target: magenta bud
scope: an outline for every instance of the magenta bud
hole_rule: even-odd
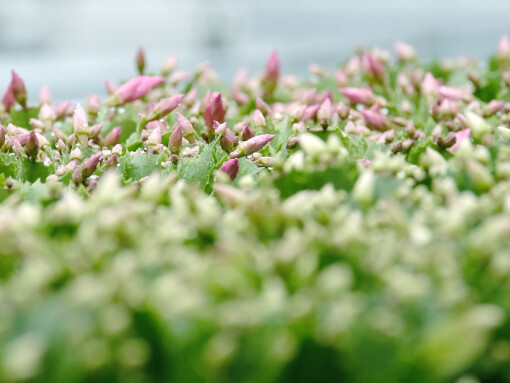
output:
[[[95,171],[100,160],[102,155],[98,153],[84,160],[82,165],[81,167],[81,171],[84,177],[88,177],[89,176]]]
[[[378,60],[370,53],[366,52],[362,59],[362,66],[364,71],[367,75],[371,76],[375,79],[382,80],[384,77],[385,70],[383,64]]]
[[[78,167],[77,167],[73,170],[72,177],[72,181],[77,185],[83,182],[83,175],[81,169]]]
[[[401,42],[396,42],[394,45],[394,49],[400,61],[404,62],[413,61],[416,59],[416,52],[413,47],[405,43]]]
[[[170,113],[178,107],[184,97],[184,94],[179,94],[162,100],[158,102],[146,118],[146,121],[151,121],[160,119],[164,117]]]
[[[483,113],[485,117],[489,117],[492,116],[504,108],[505,104],[505,102],[504,101],[496,100],[491,100],[485,107]]]
[[[146,64],[146,57],[144,49],[141,47],[140,47],[137,52],[136,57],[136,64],[138,71],[140,75],[143,75]]]
[[[117,106],[140,99],[147,94],[154,88],[164,82],[165,78],[164,77],[148,76],[137,76],[118,87],[114,93],[105,101],[105,104],[111,106]]]
[[[312,119],[314,119],[320,107],[320,105],[314,105],[307,107],[304,111],[301,120],[302,122],[306,122]]]
[[[277,51],[275,49],[271,54],[266,64],[266,67],[265,78],[268,82],[275,83],[277,82],[279,77],[280,71],[280,63]]]
[[[41,104],[46,104],[51,105],[52,100],[52,96],[50,91],[48,87],[43,87],[40,91],[39,95],[39,99]]]
[[[224,162],[221,167],[220,170],[228,175],[232,181],[234,181],[238,173],[239,169],[239,162],[237,158],[233,158]]]
[[[213,121],[213,128],[216,136],[220,136],[224,135],[227,129],[227,124],[225,123],[220,123],[216,121]]]
[[[343,88],[339,90],[343,95],[349,99],[349,101],[355,104],[371,105],[374,103],[375,99],[374,95],[371,89],[363,88]]]
[[[25,150],[28,157],[34,162],[36,158],[39,151],[39,141],[35,132],[31,130],[29,134],[28,132],[28,138],[25,144]]]
[[[231,129],[226,128],[225,133],[221,138],[220,141],[220,145],[224,151],[225,150],[228,154],[232,152],[234,148],[234,146],[238,140],[234,133],[230,130]]]
[[[421,85],[421,91],[422,95],[437,95],[439,87],[437,81],[434,77],[429,71],[425,76],[423,81]]]
[[[241,139],[242,141],[246,141],[249,139],[254,137],[255,135],[248,125],[245,125],[242,130],[241,135]]]
[[[103,125],[104,124],[97,124],[90,127],[89,133],[89,137],[92,138],[97,138],[102,129]]]
[[[9,112],[11,108],[15,105],[16,101],[16,100],[13,93],[12,87],[12,83],[10,83],[7,88],[2,100],[2,104],[4,105],[6,112]]]
[[[251,154],[260,150],[270,142],[275,136],[271,134],[265,134],[263,135],[256,136],[246,141],[241,142],[237,150],[231,153],[231,157],[233,158],[241,156],[246,156]]]
[[[161,129],[158,125],[157,127],[153,129],[153,130],[149,135],[147,139],[147,145],[151,145],[153,146],[157,145],[161,143],[162,136]]]
[[[386,117],[380,110],[379,104],[375,104],[374,106],[367,110],[360,110],[367,124],[372,127],[378,129],[383,130],[388,127],[388,122]]]
[[[108,159],[105,164],[105,169],[107,169],[111,167],[117,167],[118,161],[118,155],[116,154],[114,154],[110,156],[109,155]]]
[[[256,109],[261,111],[261,113],[265,116],[267,116],[269,113],[270,115],[270,108],[268,104],[263,101],[260,97],[257,97],[256,100]]]
[[[321,121],[326,122],[330,120],[332,116],[333,111],[331,103],[330,98],[326,98],[324,102],[321,105],[317,113],[317,118]]]
[[[209,105],[206,109],[204,113],[204,117],[207,127],[212,128],[213,126],[213,121],[217,121],[217,122],[221,123],[225,122],[225,115],[226,113],[223,104],[221,94],[222,93],[216,92],[211,96],[211,100]]]
[[[17,102],[24,108],[26,108],[27,97],[27,93],[24,81],[23,80],[14,70],[11,71],[12,77],[11,83],[12,87],[12,92]]]
[[[439,86],[438,93],[438,94],[441,98],[455,101],[462,100],[468,98],[466,93],[459,89],[447,86]]]
[[[180,150],[182,145],[183,135],[183,130],[182,125],[178,124],[169,137],[168,146],[172,154],[178,154]]]
[[[118,126],[112,129],[106,136],[104,140],[104,146],[108,147],[112,147],[119,143],[119,142],[121,135],[121,128],[122,127]]]
[[[456,152],[459,146],[462,141],[469,138],[471,134],[471,130],[468,128],[455,133],[453,136],[455,137],[455,143],[447,150],[452,153]]]
[[[267,125],[266,120],[263,114],[260,110],[256,109],[254,112],[253,117],[253,123],[256,125],[254,126],[264,127]]]
[[[63,101],[55,107],[55,110],[56,118],[59,119],[63,118],[69,115],[73,112],[71,102],[69,101]]]
[[[240,106],[246,105],[250,100],[249,96],[245,93],[241,91],[237,88],[233,88],[232,91],[232,97],[236,103]]]
[[[342,102],[340,102],[337,106],[337,113],[340,118],[340,119],[345,120],[349,117],[350,111],[350,107],[344,103]]]
[[[195,141],[195,131],[190,121],[184,116],[177,112],[176,111],[177,120],[182,129],[184,138],[190,142],[190,143],[194,143]]]

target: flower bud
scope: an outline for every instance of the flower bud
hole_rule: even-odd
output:
[[[301,121],[304,122],[306,122],[315,118],[316,115],[320,106],[321,105],[313,105],[306,108],[303,113]]]
[[[263,101],[260,97],[257,97],[256,100],[256,109],[260,110],[264,116],[268,116],[266,115],[270,114],[270,108],[268,104]]]
[[[484,191],[490,190],[490,189],[494,183],[494,180],[491,174],[486,167],[481,164],[475,160],[469,159],[466,164],[468,176],[476,187]]]
[[[386,129],[389,125],[386,117],[380,110],[380,104],[376,104],[368,110],[362,110],[361,112],[367,124],[372,127],[378,129],[382,130]]]
[[[82,175],[86,178],[90,176],[95,171],[100,160],[102,155],[98,153],[84,160],[82,165],[81,167],[81,171]]]
[[[339,90],[343,95],[349,99],[349,101],[355,104],[371,105],[375,102],[375,98],[373,93],[371,89],[363,88],[343,88]]]
[[[491,127],[489,123],[482,117],[477,114],[470,111],[466,111],[465,116],[467,120],[467,124],[469,128],[473,137],[477,140],[480,140],[482,137],[491,132]]]
[[[39,94],[39,100],[41,104],[46,104],[51,105],[52,100],[52,96],[50,91],[48,87],[42,87]]]
[[[0,125],[0,149],[1,149],[5,142],[6,134],[5,129],[4,127]]]
[[[395,51],[400,61],[403,62],[413,61],[416,60],[416,52],[413,47],[405,43],[401,42],[395,42],[394,47]]]
[[[55,107],[54,112],[55,110],[56,118],[57,120],[65,117],[69,115],[74,112],[73,111],[72,106],[70,101],[63,101]]]
[[[90,136],[90,129],[89,129],[87,116],[84,110],[78,102],[74,112],[73,121],[74,133],[76,138],[81,145],[87,145],[87,142]]]
[[[144,49],[141,47],[140,47],[137,52],[136,57],[136,65],[138,70],[138,74],[143,75],[146,64],[146,57]]]
[[[183,135],[183,130],[182,125],[178,124],[169,137],[168,146],[172,154],[178,154],[180,150],[182,145]]]
[[[47,104],[43,104],[40,109],[39,112],[39,118],[43,121],[55,121],[56,119],[56,114],[52,107],[51,106]]]
[[[164,117],[170,113],[178,107],[184,97],[184,94],[179,94],[162,100],[155,106],[146,118],[146,121],[151,121],[160,119]]]
[[[72,175],[72,181],[77,185],[83,182],[83,175],[81,169],[78,167],[76,167],[73,172]]]
[[[232,152],[235,144],[236,144],[237,138],[234,134],[230,129],[226,128],[225,133],[221,138],[220,141],[220,145],[224,151],[225,150],[228,154]]]
[[[230,154],[230,158],[235,158],[241,156],[246,156],[260,150],[276,136],[268,133],[263,135],[256,136],[246,141],[240,142],[238,149]]]
[[[35,132],[34,131],[30,131],[29,135],[28,133],[28,138],[25,144],[25,151],[28,157],[34,162],[36,158],[39,151],[39,141]]]
[[[15,105],[16,101],[12,89],[12,83],[10,83],[7,88],[2,100],[2,103],[4,107],[6,112],[8,113],[13,106]]]
[[[17,102],[24,108],[26,108],[27,98],[27,93],[24,81],[23,80],[14,70],[11,71],[12,77],[11,83],[12,87],[12,93]]]
[[[209,106],[205,109],[204,116],[205,121],[208,128],[213,129],[213,121],[218,121],[221,125],[221,123],[225,122],[225,115],[226,113],[223,105],[221,93],[217,92],[211,95],[211,100]]]
[[[70,156],[70,160],[76,160],[81,161],[82,157],[82,152],[80,148],[75,148],[75,149],[71,151]]]
[[[232,181],[234,181],[238,173],[239,169],[239,162],[237,158],[233,158],[228,160],[223,163],[220,169],[220,170],[228,175]]]
[[[280,71],[280,63],[277,51],[275,49],[271,54],[266,64],[266,67],[265,78],[268,82],[275,83],[277,82],[279,77]]]
[[[500,40],[498,45],[497,56],[499,59],[510,60],[510,40],[507,35],[503,35]]]
[[[112,80],[108,79],[105,80],[105,84],[106,90],[108,95],[113,95],[115,92],[117,88],[117,87],[113,82]]]
[[[484,117],[488,117],[492,116],[504,108],[505,103],[504,101],[496,100],[492,100],[484,107],[483,112]]]
[[[374,174],[371,170],[365,169],[361,175],[358,178],[353,188],[352,193],[353,198],[359,203],[364,205],[368,205],[372,203],[374,199],[375,193],[375,178]]]
[[[177,57],[173,56],[169,56],[163,63],[161,71],[163,76],[167,76],[172,72],[173,72],[177,65],[178,59],[177,61]]]
[[[94,95],[89,96],[88,101],[88,105],[87,110],[88,108],[88,113],[93,116],[96,116],[99,111],[100,107],[100,103],[99,98],[97,94],[92,94]]]
[[[121,128],[122,127],[118,126],[112,129],[106,136],[104,140],[104,146],[108,147],[112,147],[116,145],[119,141],[121,136]]]
[[[161,143],[162,134],[161,133],[161,129],[158,125],[157,127],[153,129],[153,130],[149,135],[146,142],[148,146],[155,146]]]
[[[181,127],[182,128],[183,136],[188,142],[193,143],[195,142],[195,131],[190,121],[184,116],[177,112],[176,113],[178,123]]]
[[[245,141],[255,136],[254,132],[252,131],[248,125],[245,125],[242,130],[241,135],[241,140],[244,141]]]
[[[317,117],[321,126],[325,126],[327,127],[332,116],[332,107],[331,102],[329,98],[326,98],[324,102],[321,105],[317,113]]]
[[[254,112],[253,117],[253,123],[258,127],[266,127],[266,120],[264,116],[260,110],[256,109]]]
[[[113,167],[113,168],[117,167],[118,161],[118,155],[116,154],[112,154],[112,155],[108,157],[108,159],[105,164],[105,169],[107,169]]]
[[[362,66],[365,74],[379,81],[384,79],[384,75],[385,71],[383,64],[370,53],[366,52],[364,55],[362,61]]]
[[[165,79],[164,77],[148,76],[143,75],[135,77],[118,87],[115,91],[104,103],[109,106],[117,106],[140,99],[147,94],[154,88],[162,83]]]

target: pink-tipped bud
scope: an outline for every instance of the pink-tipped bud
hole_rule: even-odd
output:
[[[212,92],[208,89],[206,92],[206,93],[200,103],[199,109],[200,113],[205,113],[206,109],[207,109],[211,102]]]
[[[374,95],[371,89],[367,88],[354,88],[344,88],[340,89],[340,93],[342,93],[345,97],[349,99],[349,101],[355,104],[370,105],[374,103],[375,99]]]
[[[184,138],[189,142],[192,143],[196,142],[195,141],[195,131],[192,124],[191,123],[186,117],[177,112],[176,112],[178,124],[181,126]]]
[[[90,176],[96,170],[97,166],[98,165],[102,155],[100,153],[92,156],[84,160],[82,165],[81,167],[81,171],[83,176],[86,177]]]
[[[94,95],[89,96],[88,101],[88,105],[87,107],[89,114],[93,115],[97,115],[97,114],[99,111],[100,107],[100,103],[99,98],[97,94],[92,94]]]
[[[277,82],[279,77],[280,71],[280,63],[277,51],[275,49],[271,54],[266,64],[266,67],[265,78],[268,82],[275,83]]]
[[[212,128],[213,126],[213,121],[217,121],[217,122],[221,123],[225,122],[225,115],[226,113],[223,104],[221,93],[216,92],[211,96],[211,100],[209,105],[206,109],[204,113],[204,117],[207,127]]]
[[[34,162],[36,158],[39,151],[39,141],[35,132],[31,131],[29,132],[27,140],[25,144],[25,151],[28,157]]]
[[[11,71],[12,77],[11,83],[12,87],[12,92],[17,102],[24,108],[26,108],[27,97],[27,93],[24,81],[23,80],[14,70]]]
[[[245,93],[241,91],[237,88],[233,88],[232,91],[232,97],[236,103],[240,106],[242,106],[248,104],[250,100],[249,96]]]
[[[453,136],[456,138],[455,143],[447,150],[452,153],[456,152],[459,146],[462,141],[469,138],[471,134],[471,130],[468,128],[469,129],[462,130],[458,132],[456,132]]]
[[[146,57],[144,49],[141,47],[140,47],[137,52],[136,57],[136,64],[138,72],[141,75],[143,75],[146,64]]]
[[[119,143],[119,142],[121,135],[121,128],[122,127],[118,126],[112,129],[106,136],[104,140],[104,146],[108,147],[112,147]]]
[[[171,73],[173,72],[177,65],[178,60],[177,59],[175,56],[169,56],[163,63],[161,71],[163,76],[167,76]]]
[[[503,35],[500,40],[498,45],[497,56],[498,58],[503,59],[510,59],[510,40],[507,35]]]
[[[467,99],[469,95],[468,95],[463,91],[459,89],[447,86],[440,86],[438,89],[438,94],[441,98],[450,100],[455,101]]]
[[[39,118],[44,121],[52,121],[56,120],[56,114],[52,107],[51,106],[47,104],[43,104],[40,109],[39,114]]]
[[[113,95],[115,92],[117,88],[117,87],[113,82],[112,80],[108,79],[105,80],[105,84],[106,90],[108,95]]]
[[[270,114],[270,108],[268,104],[263,101],[260,97],[257,97],[256,100],[256,109],[260,110],[264,116]]]
[[[55,107],[55,112],[57,120],[65,117],[73,113],[73,110],[72,105],[70,101],[64,101],[60,103]]]
[[[348,83],[348,78],[346,74],[343,70],[337,70],[335,73],[335,78],[336,82],[339,87],[345,87]]]
[[[350,111],[350,107],[344,103],[342,102],[340,102],[337,106],[337,113],[340,119],[345,120],[349,117]]]
[[[78,102],[75,109],[73,119],[73,123],[74,133],[78,141],[82,145],[86,145],[90,135],[90,130],[89,130],[87,114]]]
[[[223,136],[225,133],[227,129],[227,124],[225,123],[220,123],[216,121],[213,121],[213,128],[216,136]]]
[[[51,105],[52,100],[52,96],[50,91],[48,87],[42,87],[39,94],[39,99],[41,104],[46,104]]]
[[[427,95],[432,96],[437,95],[439,88],[437,81],[434,77],[430,72],[427,72],[421,85],[421,94],[423,95]]]
[[[396,42],[394,45],[394,49],[400,61],[404,62],[413,61],[416,59],[416,53],[415,49],[411,46],[405,43],[401,42]]]
[[[161,143],[162,136],[161,129],[158,125],[150,134],[147,139],[147,145],[153,146],[157,145]]]
[[[77,167],[73,170],[72,177],[72,181],[77,185],[83,182],[83,175],[81,169],[78,167]]]
[[[105,164],[105,169],[112,168],[113,166],[113,168],[117,167],[118,161],[118,155],[116,154],[114,154],[110,156],[109,155],[108,159]]]
[[[362,62],[363,69],[366,74],[378,80],[383,80],[385,71],[383,64],[370,53],[366,52],[363,57]]]
[[[4,105],[6,113],[7,112],[9,112],[11,108],[15,105],[16,101],[12,89],[12,83],[10,83],[7,88],[2,100],[2,104]]]
[[[262,135],[256,136],[246,141],[240,142],[238,149],[230,154],[231,158],[242,156],[246,156],[251,154],[260,150],[270,142],[275,136],[271,134],[266,134]]]
[[[110,96],[105,102],[106,105],[113,106],[117,106],[140,99],[148,93],[154,88],[162,83],[165,79],[164,77],[148,76],[137,76],[118,87],[113,95]]]
[[[255,135],[248,125],[245,125],[242,130],[241,135],[241,139],[242,141],[246,141],[249,139],[254,137]]]
[[[388,127],[388,122],[386,117],[380,110],[379,104],[375,104],[374,106],[367,110],[362,110],[361,112],[367,124],[372,127],[381,130],[383,130]]]
[[[183,100],[183,102],[186,106],[191,107],[196,103],[198,95],[198,89],[196,88],[192,88],[185,96]]]
[[[232,181],[234,181],[238,173],[239,169],[239,161],[237,158],[233,158],[224,162],[221,167],[220,170],[228,175]]]
[[[321,105],[317,113],[317,117],[320,122],[322,122],[326,123],[331,119],[333,110],[330,98],[326,98],[322,104]]]
[[[314,119],[320,107],[320,105],[313,105],[306,108],[303,113],[301,121],[304,122],[306,122],[312,119]]]
[[[150,121],[157,120],[164,117],[170,113],[178,107],[184,97],[184,94],[179,94],[162,100],[157,104],[155,106],[149,114],[146,119],[146,121]]]
[[[492,116],[504,108],[505,104],[505,102],[504,101],[496,100],[491,100],[485,107],[483,111],[484,117],[488,117]]]
[[[182,145],[183,135],[183,130],[182,125],[178,124],[169,137],[168,146],[172,154],[178,154],[180,150]]]
[[[291,120],[295,122],[296,121],[298,121],[302,119],[307,107],[306,105],[302,105],[295,107],[290,114]]]
[[[221,137],[220,141],[220,145],[224,151],[225,150],[228,154],[232,152],[234,148],[234,146],[238,140],[234,133],[229,129],[227,128],[225,131],[224,135]]]
[[[253,118],[253,122],[255,125],[256,126],[264,127],[267,125],[266,120],[264,116],[261,111],[257,109],[257,110],[254,111]]]
[[[89,132],[89,138],[97,138],[102,129],[103,125],[104,124],[97,124],[90,127]]]

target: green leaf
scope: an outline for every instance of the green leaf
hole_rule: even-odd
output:
[[[55,163],[51,163],[50,166],[46,166],[41,162],[34,162],[24,155],[19,158],[19,168],[17,176],[18,180],[25,181],[34,182],[38,180],[44,182],[49,175],[55,173],[54,164]]]
[[[31,118],[37,118],[39,113],[39,108],[30,108],[19,110],[11,109],[10,114],[11,120],[11,124],[28,129],[32,129],[30,122],[29,122]]]
[[[198,156],[190,158],[184,158],[178,163],[177,170],[179,176],[187,181],[194,183],[198,183],[202,189],[205,189],[206,185],[210,184],[212,180],[212,172],[216,164],[215,155],[215,150],[218,145],[218,139],[212,143],[205,145],[201,152]]]
[[[130,157],[132,156],[128,153],[120,158],[119,163],[119,170],[125,180],[138,180],[144,177],[150,175],[154,171],[160,169],[161,163],[161,156],[152,154],[146,154],[141,150],[137,150],[137,151],[133,158]]]
[[[18,159],[16,158],[14,154],[2,153],[0,153],[0,174],[4,174],[5,178],[11,177],[15,178],[17,174],[19,165]]]

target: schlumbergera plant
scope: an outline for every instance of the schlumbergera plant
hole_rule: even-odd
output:
[[[411,46],[395,43],[396,59],[381,49],[359,50],[333,73],[313,64],[307,81],[281,73],[278,54],[272,53],[262,75],[251,77],[239,70],[229,90],[205,64],[188,73],[176,70],[177,58],[168,58],[158,74],[148,72],[144,50],[135,55],[138,75],[118,86],[107,80],[108,97],[89,96],[86,106],[66,101],[53,106],[49,89],[41,90],[39,106],[33,106],[21,77],[14,70],[0,108],[0,382],[355,382],[510,382],[510,41],[505,37],[486,66],[468,58],[422,64]]]

